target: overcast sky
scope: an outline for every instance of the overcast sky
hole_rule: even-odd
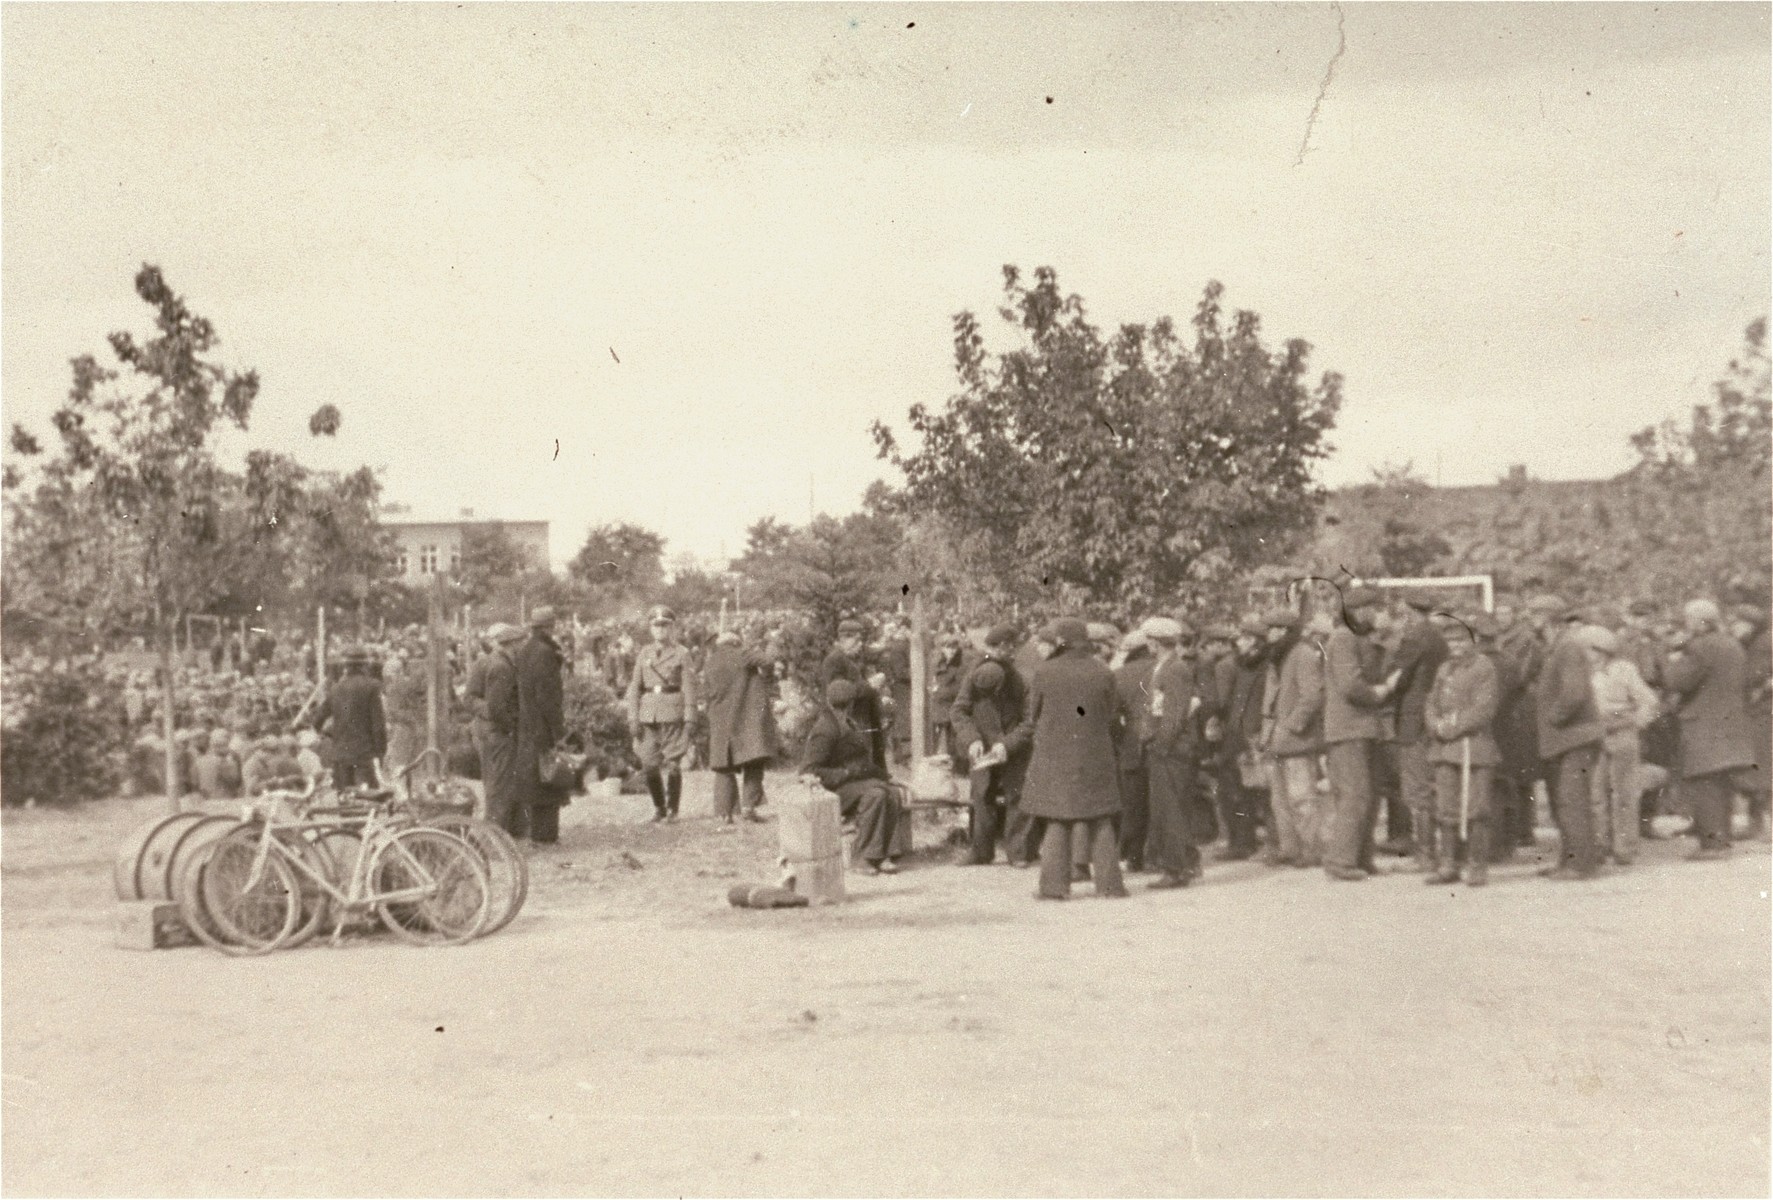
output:
[[[223,334],[225,361],[259,369],[264,382],[250,438],[324,466],[384,466],[387,498],[422,510],[551,519],[554,557],[568,558],[593,522],[633,520],[703,558],[740,552],[746,525],[766,513],[800,523],[809,506],[844,513],[882,471],[866,429],[951,393],[950,317],[961,308],[994,314],[1002,264],[1051,265],[1104,326],[1189,314],[1207,279],[1224,281],[1230,305],[1259,311],[1271,342],[1298,335],[1316,346],[1312,367],[1344,372],[1346,401],[1326,482],[1346,483],[1404,459],[1445,484],[1491,482],[1513,462],[1553,479],[1610,474],[1630,464],[1629,433],[1701,400],[1769,299],[1769,10],[1766,5],[1306,5],[184,6],[10,5],[2,9],[4,107],[0,109],[0,385],[7,416],[40,430],[68,385],[66,360],[147,314],[129,288],[134,269],[151,260]],[[336,443],[309,440],[305,418],[324,401],[344,410]]]

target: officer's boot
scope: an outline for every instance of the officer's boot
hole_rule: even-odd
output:
[[[1433,885],[1457,883],[1460,879],[1457,861],[1458,837],[1457,825],[1448,823],[1440,823],[1429,835],[1434,852],[1432,872],[1424,882]],[[1429,828],[1425,821],[1424,828]]]
[[[1487,885],[1490,847],[1490,829],[1488,820],[1480,819],[1470,822],[1465,880],[1468,886],[1479,887]]]
[[[680,771],[672,770],[665,778],[667,792],[666,809],[667,819],[674,820],[678,816],[682,787],[682,777]]]
[[[655,809],[653,821],[658,822],[664,820],[666,813],[666,797],[663,778],[658,768],[650,768],[645,771],[646,785]]]
[[[1430,813],[1420,809],[1411,811],[1412,842],[1413,860],[1412,869],[1430,877],[1424,882],[1435,882],[1436,866],[1436,826]]]

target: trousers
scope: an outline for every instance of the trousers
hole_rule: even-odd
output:
[[[1691,805],[1694,829],[1702,850],[1728,849],[1732,840],[1731,824],[1734,805],[1734,788],[1733,771],[1721,771],[1684,779],[1681,786]]]
[[[1120,856],[1133,869],[1140,869],[1145,862],[1147,841],[1149,830],[1149,779],[1147,769],[1143,761],[1131,766],[1123,765],[1119,774],[1123,810],[1120,825]]]
[[[481,733],[481,773],[485,802],[484,807],[485,819],[509,833],[513,832],[513,813],[518,799],[517,754],[515,735],[487,726]]]
[[[1227,837],[1228,849],[1232,854],[1248,856],[1257,850],[1257,828],[1260,810],[1260,792],[1244,785],[1241,771],[1235,756],[1227,755],[1227,761],[1221,762],[1217,770],[1217,797],[1221,822]]]
[[[1331,790],[1331,815],[1324,843],[1324,866],[1350,869],[1358,868],[1370,871],[1374,868],[1374,825],[1377,815],[1373,782],[1377,744],[1370,738],[1331,743],[1326,750],[1326,761]]]
[[[721,819],[730,819],[740,811],[751,814],[764,802],[763,785],[765,761],[759,760],[731,768],[716,768],[714,772],[713,801],[715,816]]]
[[[1003,835],[1007,818],[1002,767],[995,767],[969,774],[969,861],[982,866],[994,860],[999,839]]]
[[[1620,863],[1629,864],[1635,859],[1639,846],[1641,812],[1638,787],[1639,747],[1638,734],[1634,728],[1610,733],[1603,742],[1592,795],[1592,811],[1599,856],[1610,854]]]
[[[1039,883],[1040,896],[1060,899],[1069,897],[1075,848],[1080,839],[1088,849],[1094,887],[1098,896],[1123,896],[1127,894],[1119,863],[1119,834],[1115,817],[1102,817],[1093,819],[1072,821],[1045,819],[1040,848],[1041,865]]]
[[[1197,872],[1201,857],[1191,829],[1190,812],[1197,799],[1195,791],[1198,785],[1194,764],[1187,757],[1153,752],[1148,755],[1150,831],[1147,866],[1166,875],[1189,876]]]
[[[1432,764],[1435,805],[1431,816],[1439,823],[1457,825],[1460,819],[1461,797],[1461,766],[1456,763],[1439,762]],[[1493,783],[1495,772],[1493,767],[1475,765],[1470,769],[1469,792],[1466,817],[1468,821],[1490,820],[1492,812]],[[1421,827],[1425,833],[1432,826],[1425,824]]]
[[[1560,864],[1584,874],[1593,874],[1600,867],[1600,850],[1594,834],[1592,800],[1593,778],[1599,755],[1599,743],[1576,747],[1558,756],[1553,771],[1552,806],[1560,837]]]
[[[1434,825],[1436,802],[1435,772],[1429,759],[1430,745],[1426,740],[1395,743],[1395,758],[1399,799],[1409,815],[1409,827],[1424,844],[1430,841]],[[1388,827],[1388,833],[1396,834],[1402,831]]]
[[[1307,866],[1318,866],[1322,861],[1321,806],[1317,790],[1318,770],[1316,755],[1294,755],[1268,760],[1271,809],[1275,827],[1274,832],[1276,850],[1280,860]]]

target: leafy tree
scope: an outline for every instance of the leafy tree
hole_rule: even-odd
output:
[[[607,609],[629,608],[646,603],[658,594],[664,583],[663,559],[665,539],[652,531],[627,523],[598,525],[589,531],[585,543],[568,565],[568,576],[583,587],[590,603]]]
[[[743,576],[747,607],[798,609],[810,615],[829,637],[842,616],[876,609],[897,600],[903,585],[894,569],[902,534],[897,522],[884,514],[861,512],[840,520],[822,513],[802,530],[768,519],[753,526],[746,553],[732,562],[732,569]]]
[[[1261,342],[1259,317],[1241,310],[1224,322],[1221,284],[1209,283],[1193,319],[1193,344],[1184,343],[1168,317],[1105,336],[1089,320],[1080,297],[1062,294],[1050,267],[1038,270],[1030,287],[1015,267],[1005,267],[1002,318],[1020,332],[1022,345],[993,356],[972,312],[954,318],[957,392],[939,412],[915,405],[909,415],[919,446],[907,452],[884,425],[874,427],[879,454],[903,472],[907,515],[940,518],[950,541],[1005,595],[1142,608],[1211,585],[1278,553],[1308,528],[1323,495],[1311,476],[1340,406],[1340,376],[1326,372],[1313,388],[1305,378],[1310,346],[1294,338],[1272,352]]]

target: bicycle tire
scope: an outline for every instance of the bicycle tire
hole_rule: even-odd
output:
[[[260,826],[245,823],[213,844],[199,882],[205,910],[222,934],[248,954],[266,954],[284,944],[297,925],[301,915],[300,885],[293,870],[275,852],[269,855],[258,880],[247,890],[246,883],[259,850]]]
[[[214,922],[204,904],[201,892],[201,878],[215,843],[210,843],[201,847],[188,858],[174,887],[174,898],[178,904],[181,917],[187,927],[199,941],[213,949],[232,956],[246,955],[252,952],[229,939]]]
[[[417,945],[455,945],[478,936],[491,912],[487,874],[476,851],[463,839],[436,829],[415,827],[397,831],[376,849],[369,876],[376,893],[394,892],[424,886],[428,893],[416,899],[378,902],[375,908],[387,928],[398,937]]]
[[[301,899],[301,915],[296,926],[281,948],[294,949],[309,942],[325,924],[332,910],[332,897],[313,879],[292,867],[292,872],[298,881]],[[334,872],[331,855],[319,845],[298,834],[281,835],[278,839],[305,863],[310,869],[337,886],[338,880]]]
[[[487,872],[492,895],[490,916],[479,936],[485,936],[503,929],[517,916],[526,901],[529,888],[529,870],[526,856],[507,832],[495,824],[477,818],[465,817],[440,817],[428,823],[434,827],[461,838],[480,855]]]

